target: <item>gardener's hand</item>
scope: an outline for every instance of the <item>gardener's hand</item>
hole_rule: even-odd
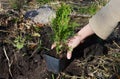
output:
[[[67,55],[67,59],[71,59],[72,56],[72,52],[74,48],[78,46],[85,38],[95,33],[94,32],[88,23],[87,25],[82,28],[74,37],[68,40],[67,44],[69,49],[68,50]]]
[[[73,49],[79,45],[81,43],[82,43],[85,38],[93,34],[94,34],[94,32],[88,23],[87,25],[82,28],[78,33],[67,41],[68,49],[69,47],[67,54],[67,59],[71,59],[72,55],[72,53]],[[51,48],[52,50],[55,46],[56,48],[56,43],[54,43],[55,44],[52,44]]]
[[[69,49],[68,50],[67,55],[67,59],[71,59],[72,56],[72,52],[74,48],[78,46],[80,43],[80,42],[84,42],[82,41],[81,40],[81,39],[79,35],[77,33],[76,35],[68,40],[67,44]]]

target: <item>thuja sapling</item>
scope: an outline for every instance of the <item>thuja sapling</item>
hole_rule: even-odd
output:
[[[71,11],[72,11],[70,6],[66,4],[62,4],[60,8],[59,8],[56,13],[56,17],[57,18],[53,19],[52,23],[51,27],[52,25],[52,29],[54,33],[53,36],[53,41],[56,45],[56,50],[57,54],[59,54],[64,50],[68,49],[66,46],[66,41],[70,36],[74,34],[74,29],[76,25],[76,23],[74,22],[70,22],[70,15]]]
[[[68,66],[68,65],[71,61],[72,60],[67,60],[66,55],[65,55],[68,48],[66,44],[66,40],[71,36],[74,34],[74,29],[76,25],[77,27],[76,23],[72,22],[69,21],[71,20],[70,15],[71,11],[72,11],[70,6],[64,3],[63,3],[60,8],[56,11],[56,18],[54,18],[51,24],[51,29],[52,27],[53,34],[52,39],[54,44],[55,42],[56,46],[56,47],[52,50],[48,52],[45,56],[46,63],[47,67],[48,70],[53,72],[54,73],[58,73]]]

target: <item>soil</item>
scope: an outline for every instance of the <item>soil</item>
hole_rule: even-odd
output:
[[[46,67],[46,63],[44,59],[44,55],[50,48],[52,43],[49,36],[52,32],[50,26],[46,25],[47,26],[37,26],[33,24],[28,20],[24,20],[21,15],[16,13],[12,11],[8,11],[5,15],[5,13],[1,13],[0,16],[0,24],[1,22],[0,29],[0,79],[120,79],[120,63],[119,65],[120,59],[120,53],[119,55],[120,49],[120,35],[119,26],[118,26],[108,39],[104,41],[95,35],[88,37],[83,44],[79,45],[78,47],[74,49],[72,58],[73,60],[67,68],[63,71],[58,74],[52,74],[54,73],[48,71]],[[25,37],[26,41],[24,43],[24,47],[21,49],[16,48],[13,43],[17,36],[22,36],[23,40]],[[82,17],[76,20],[79,22],[81,21],[84,24],[80,25],[83,26],[88,23],[88,17],[87,19]],[[76,33],[80,28],[82,27],[78,27],[77,29],[76,27]],[[38,35],[33,35],[36,33],[40,34],[40,36]],[[25,23],[26,24],[28,25],[26,27]]]

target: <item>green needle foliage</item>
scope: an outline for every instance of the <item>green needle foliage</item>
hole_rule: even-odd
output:
[[[56,13],[56,17],[52,22],[52,29],[54,33],[53,38],[53,40],[56,44],[56,50],[59,55],[60,50],[61,51],[64,50],[65,43],[68,38],[72,35],[73,35],[75,26],[76,26],[76,23],[74,22],[70,22],[70,15],[71,11],[72,11],[70,6],[66,4],[62,4],[60,8],[58,9]]]

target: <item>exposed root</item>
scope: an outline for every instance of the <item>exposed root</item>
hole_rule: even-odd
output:
[[[11,70],[11,66],[13,62],[14,61],[11,62],[7,54],[5,47],[3,47],[3,50],[6,58],[8,62],[9,69],[9,73],[12,78],[13,78],[13,76]]]

